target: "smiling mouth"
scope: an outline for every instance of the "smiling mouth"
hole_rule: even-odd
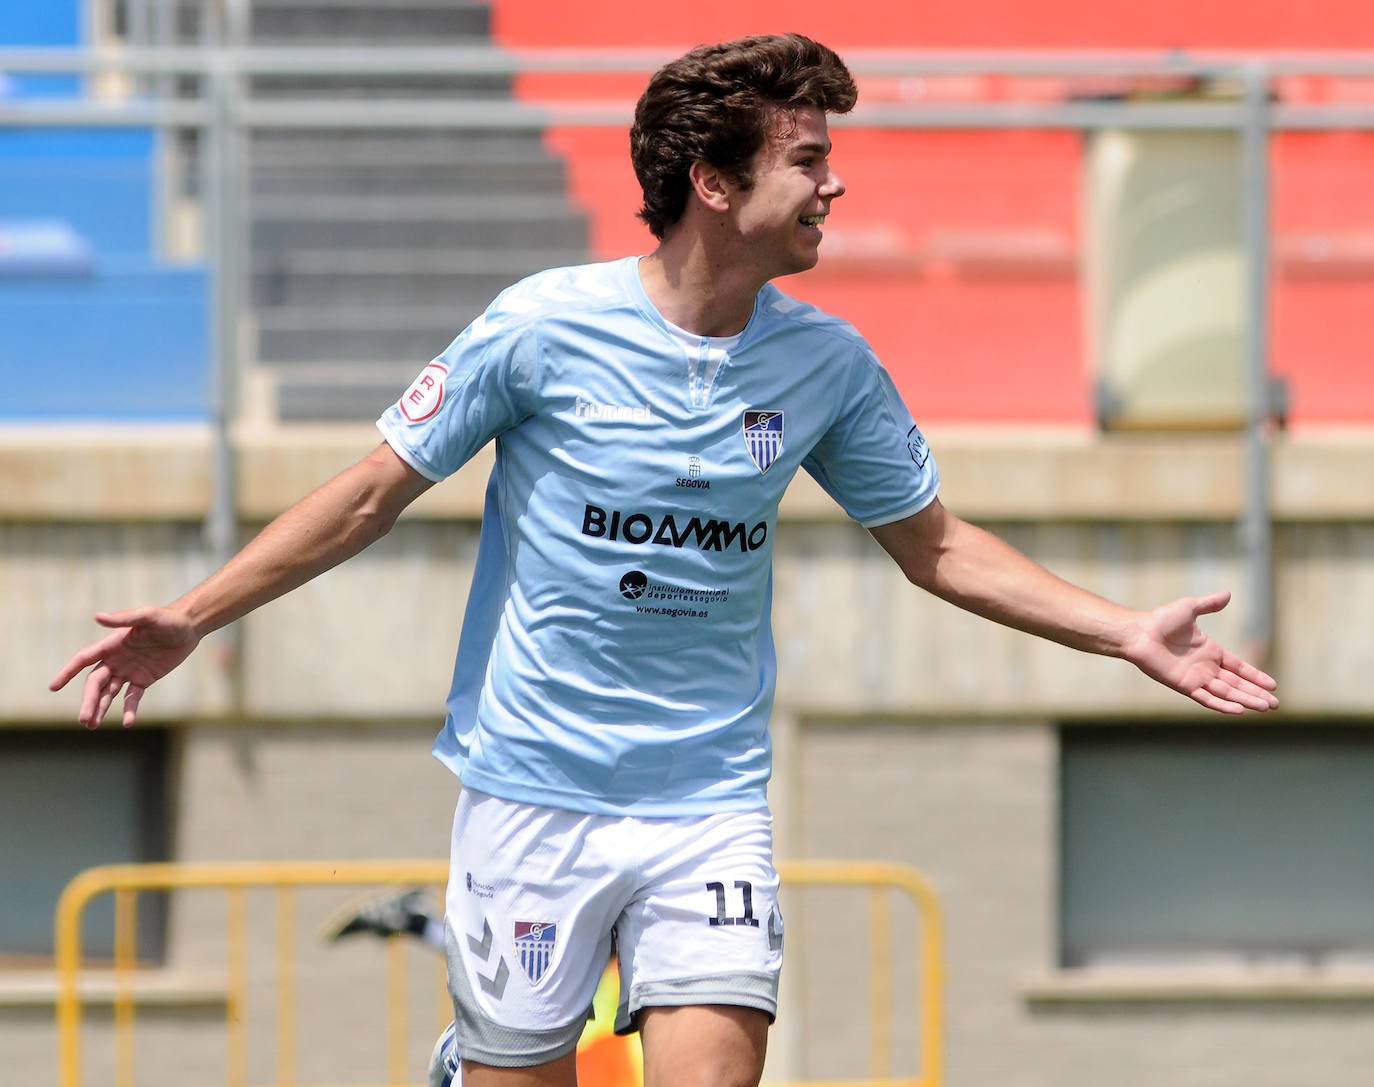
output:
[[[827,216],[824,214],[804,216],[798,220],[804,225],[817,228],[823,225]]]

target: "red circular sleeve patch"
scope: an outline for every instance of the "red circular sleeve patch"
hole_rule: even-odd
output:
[[[399,400],[398,406],[406,419],[411,423],[420,423],[432,417],[441,407],[444,396],[444,382],[449,369],[442,363],[433,360],[424,369]]]

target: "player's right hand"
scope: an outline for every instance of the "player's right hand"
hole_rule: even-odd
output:
[[[200,636],[189,619],[179,611],[158,607],[144,607],[111,613],[98,613],[94,618],[99,625],[113,629],[111,633],[76,652],[50,683],[50,691],[59,691],[86,667],[92,668],[86,679],[78,720],[89,729],[98,727],[115,699],[124,691],[122,721],[125,728],[134,725],[143,692],[154,682],[170,672],[191,654],[200,641]]]

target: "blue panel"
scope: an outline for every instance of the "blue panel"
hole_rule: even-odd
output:
[[[81,0],[6,0],[0,7],[0,44],[19,46],[70,46],[81,42],[81,18],[83,7]]]
[[[83,7],[79,0],[0,0],[0,45],[24,47],[71,47],[83,43],[82,17]],[[77,75],[33,73],[6,75],[0,72],[0,97],[74,97],[81,86]]]
[[[80,76],[75,74],[55,73],[18,73],[10,74],[0,73],[0,99],[70,99],[76,97],[80,89]]]
[[[55,276],[85,276],[93,272],[93,257],[89,244],[67,222],[51,219],[0,221],[0,280],[6,277],[42,275]]]
[[[154,132],[145,128],[0,128],[0,226],[29,220],[29,225],[0,234],[0,419],[200,420],[208,416],[210,365],[208,278],[204,268],[170,267],[154,260]],[[84,0],[0,0],[0,46],[73,47],[84,44]],[[85,83],[77,74],[0,75],[0,97],[77,97]],[[33,223],[47,224],[35,235]],[[63,227],[62,238],[48,228]]]
[[[60,219],[67,222],[100,253],[132,253],[149,255],[153,249],[152,183],[148,159],[129,159],[98,161],[48,158],[30,161],[0,160],[0,219]]]
[[[123,127],[91,128],[66,127],[57,129],[23,128],[0,129],[0,162],[37,158],[97,160],[110,159],[147,158],[153,150],[155,137],[152,131],[145,128]]]
[[[210,370],[208,280],[204,269],[130,265],[84,279],[38,278],[0,280],[0,418],[12,420],[96,419],[202,420],[208,417]]]

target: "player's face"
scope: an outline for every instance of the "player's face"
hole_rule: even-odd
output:
[[[832,169],[829,160],[831,145],[824,112],[814,107],[803,107],[793,114],[779,113],[765,142],[753,159],[753,188],[735,194],[734,210],[745,259],[757,263],[765,279],[807,270],[817,264],[824,220],[833,200],[845,193],[845,184]]]

